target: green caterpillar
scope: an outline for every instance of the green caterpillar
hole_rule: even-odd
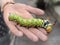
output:
[[[20,16],[18,16],[15,14],[10,14],[9,16],[9,20],[12,21],[14,21],[18,23],[19,25],[27,27],[40,27],[45,28],[48,33],[51,32],[52,28],[52,24],[48,21],[50,20],[37,19],[35,18],[29,19],[25,19]]]

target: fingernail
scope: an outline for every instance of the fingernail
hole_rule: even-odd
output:
[[[45,38],[44,36],[42,41],[47,41],[48,39],[46,35]]]
[[[23,35],[22,31],[21,33],[20,31],[17,35],[18,37],[22,37]]]

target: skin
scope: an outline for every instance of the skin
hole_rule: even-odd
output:
[[[29,19],[33,18],[34,17],[30,14],[32,13],[38,15],[44,15],[44,11],[43,11],[40,9],[34,8],[30,6],[24,4],[16,3],[17,4],[12,5],[14,4],[9,4],[4,7],[4,11],[3,16],[5,22],[9,28],[12,33],[17,36],[22,37],[24,35],[28,37],[28,38],[34,42],[36,42],[40,40],[45,41],[48,39],[47,35],[47,31],[46,33],[45,29],[41,28],[36,29],[38,28],[30,28],[28,29],[24,27],[22,27],[18,25],[14,22],[9,21],[8,16],[9,18],[9,13],[15,13],[20,16],[24,18]],[[27,33],[26,34],[26,32],[27,32]]]

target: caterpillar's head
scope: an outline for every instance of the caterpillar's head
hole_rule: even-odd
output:
[[[44,20],[44,27],[49,34],[52,30],[52,22],[51,24],[49,20]]]

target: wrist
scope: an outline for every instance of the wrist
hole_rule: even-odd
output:
[[[2,6],[8,2],[15,2],[12,0],[1,0],[1,4]]]
[[[15,2],[12,0],[1,0],[1,8],[2,12],[3,10],[6,5],[11,3],[11,4]]]

